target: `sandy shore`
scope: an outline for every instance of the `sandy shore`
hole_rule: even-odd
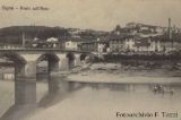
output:
[[[181,84],[181,70],[160,69],[154,69],[134,68],[128,69],[124,67],[120,67],[122,66],[119,64],[112,64],[108,63],[106,64],[100,63],[102,64],[94,64],[88,69],[84,71],[82,71],[76,74],[72,74],[67,77],[67,80],[71,81],[88,82],[92,82],[115,83],[134,83],[138,84],[155,83],[174,84]]]

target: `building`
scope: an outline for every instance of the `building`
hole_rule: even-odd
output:
[[[68,40],[70,41],[66,41],[65,44],[65,49],[68,50],[78,50],[79,48],[79,42],[78,41]]]
[[[82,51],[97,51],[97,48],[98,42],[94,41],[89,41],[91,42],[81,42],[79,45],[79,49]]]
[[[136,40],[133,46],[134,46],[133,49],[133,50],[138,52],[143,51],[143,52],[148,51],[152,51],[151,45],[152,41],[151,43],[150,40],[146,39],[138,39],[140,40]],[[154,47],[153,50],[154,52]]]
[[[61,46],[59,41],[58,38],[52,37],[45,39],[47,40],[42,40],[36,37],[35,37],[31,43],[30,42],[31,46],[30,44],[29,47],[38,48],[56,48],[54,49],[59,48],[61,47],[59,46]]]
[[[110,51],[115,52],[125,51],[129,51],[133,49],[134,45],[133,47],[134,43],[133,39],[129,36],[119,36],[121,35],[117,36],[114,35],[114,36],[109,37],[109,41]]]
[[[59,42],[58,38],[52,37],[49,38],[45,41],[48,43],[47,46],[49,48],[59,48]]]

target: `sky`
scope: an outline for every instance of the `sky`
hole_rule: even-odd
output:
[[[136,22],[154,25],[167,26],[169,16],[172,20],[172,23],[178,27],[181,27],[181,0],[0,0],[0,27],[14,26],[21,25],[37,25],[50,26],[55,27],[53,26],[80,28],[86,29],[107,30],[111,30],[118,24],[122,26],[129,22]],[[49,10],[19,10],[20,6],[27,7],[31,8],[41,6],[49,8]],[[12,6],[19,9],[11,10],[4,10],[3,7]]]

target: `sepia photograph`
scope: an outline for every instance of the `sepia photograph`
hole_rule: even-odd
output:
[[[50,0],[0,0],[0,120],[181,120],[181,0]]]

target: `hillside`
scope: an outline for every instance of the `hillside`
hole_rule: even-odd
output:
[[[25,35],[26,39],[29,39],[30,40],[34,38],[35,37],[37,37],[41,39],[45,39],[49,37],[55,37],[66,36],[70,36],[70,35],[67,29],[62,28],[58,27],[53,27],[37,26],[13,26],[11,27],[1,28],[0,31],[0,43],[6,43],[17,44],[21,43],[23,32]]]
[[[50,37],[57,37],[57,38],[66,40],[68,38],[77,36],[85,40],[96,40],[97,37],[107,34],[107,32],[101,31],[97,31],[89,29],[70,28],[55,27],[37,26],[12,26],[10,27],[1,28],[0,31],[0,44],[21,44],[22,40],[23,33],[24,35],[26,40],[30,41],[37,37],[42,40],[45,40]]]

